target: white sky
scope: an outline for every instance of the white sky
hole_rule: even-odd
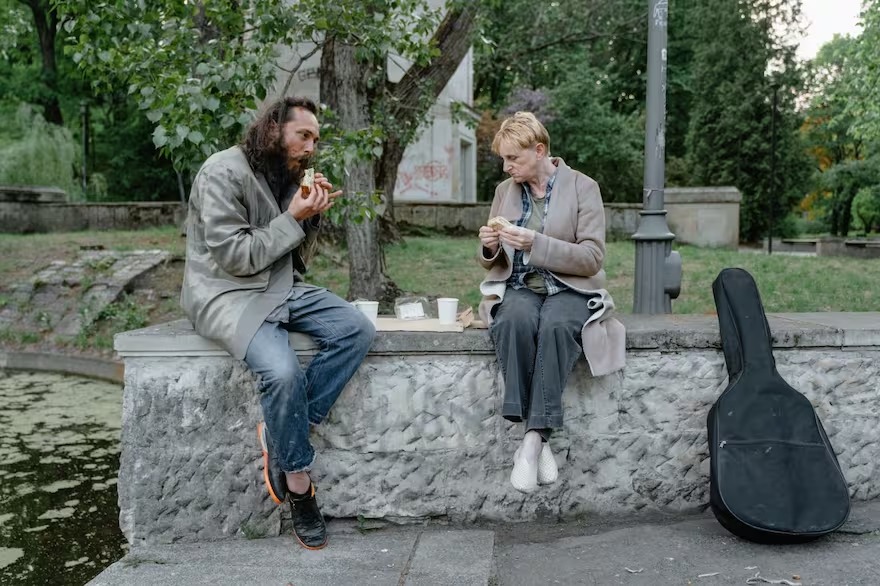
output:
[[[835,33],[855,35],[859,33],[858,21],[861,4],[861,0],[803,0],[803,12],[807,26],[806,35],[799,44],[798,55],[803,59],[812,59],[823,44],[831,40]]]

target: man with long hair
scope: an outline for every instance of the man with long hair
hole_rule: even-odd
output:
[[[291,506],[295,536],[304,547],[315,550],[327,545],[326,526],[318,506],[309,472],[316,454],[309,440],[310,425],[320,424],[364,358],[376,333],[372,322],[350,304],[325,289],[304,282],[303,274],[317,237],[321,213],[329,209],[340,194],[320,172],[308,190],[299,185],[314,156],[320,136],[316,105],[308,99],[287,97],[272,103],[249,128],[242,143],[208,157],[194,180],[188,207],[186,265],[180,303],[198,333],[222,345],[235,359],[243,359],[260,380],[259,387],[264,421],[257,426],[264,459],[264,479],[271,499],[280,506],[286,499]],[[289,343],[289,331],[309,334],[320,350],[304,370]]]

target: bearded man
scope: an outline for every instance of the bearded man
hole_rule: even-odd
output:
[[[290,502],[295,535],[304,548],[319,549],[327,544],[326,527],[309,473],[316,454],[309,440],[310,425],[320,424],[365,357],[376,333],[370,320],[337,295],[304,281],[303,276],[317,237],[321,215],[340,194],[321,173],[314,173],[314,182],[305,188],[300,183],[314,156],[320,136],[316,105],[308,99],[288,97],[274,101],[250,127],[242,143],[208,157],[196,175],[189,200],[185,273],[181,295],[182,308],[199,334],[218,343],[237,359],[242,359],[259,378],[260,399],[264,420],[257,426],[264,459],[264,481],[274,503]],[[289,343],[289,331],[310,335],[320,350],[304,370]]]

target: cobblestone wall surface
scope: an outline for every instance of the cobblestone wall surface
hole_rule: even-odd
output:
[[[352,380],[326,422],[312,433],[313,442],[319,453],[314,474],[325,515],[376,518],[446,517],[455,521],[569,518],[582,515],[630,513],[646,509],[672,512],[698,510],[708,503],[708,454],[705,415],[727,382],[722,354],[713,348],[673,351],[632,351],[624,372],[593,379],[582,362],[574,370],[565,393],[565,426],[550,441],[560,467],[560,481],[529,496],[516,492],[507,481],[521,428],[500,418],[500,383],[494,357],[488,354],[371,355]],[[122,528],[130,541],[166,542],[277,534],[281,523],[280,510],[269,501],[262,484],[260,452],[255,431],[261,416],[254,379],[242,363],[222,356],[206,357],[127,358],[119,490]],[[870,347],[858,349],[796,349],[775,351],[780,373],[813,403],[836,450],[854,500],[880,498],[880,403],[880,349]]]

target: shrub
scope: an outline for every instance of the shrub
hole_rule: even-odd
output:
[[[853,222],[853,227],[856,231],[868,233],[880,225],[880,185],[875,185],[870,187],[864,187],[858,191],[852,202],[851,211]]]
[[[74,173],[79,154],[79,149],[70,131],[65,128],[47,123],[43,117],[26,104],[22,104],[18,109],[14,122],[19,128],[21,139],[13,142],[0,149],[0,184],[51,186],[63,189],[72,197],[79,198],[80,190],[76,184]]]

